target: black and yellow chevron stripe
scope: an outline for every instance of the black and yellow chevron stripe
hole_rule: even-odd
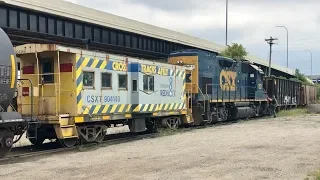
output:
[[[139,105],[125,104],[105,105],[91,105],[87,106],[82,110],[83,114],[88,114],[92,115],[101,114],[112,114],[116,113],[118,114],[122,114],[134,112],[145,113],[150,112],[167,111],[171,111],[180,110],[184,108],[185,103],[170,103],[166,104],[137,104]]]
[[[176,76],[179,77],[184,78],[185,76],[185,71],[183,71],[177,70],[176,72]]]
[[[87,106],[83,109],[83,113],[81,114],[105,114],[122,113],[126,113],[131,112],[132,105],[130,104],[116,104],[112,105],[93,105]]]
[[[158,111],[166,111],[179,110],[183,109],[184,105],[184,103],[170,103],[168,104],[159,104],[158,109]]]

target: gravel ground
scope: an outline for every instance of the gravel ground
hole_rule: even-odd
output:
[[[34,180],[59,179],[149,179],[247,179],[305,179],[310,172],[320,168],[320,116],[309,116],[254,120],[210,128],[196,130],[179,134],[152,139],[147,139],[99,148],[90,151],[58,154],[21,163],[9,164],[0,166],[0,179],[30,179]]]

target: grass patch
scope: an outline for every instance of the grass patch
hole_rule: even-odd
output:
[[[320,170],[314,172],[310,174],[309,174],[307,178],[304,179],[307,180],[320,180]]]
[[[301,115],[308,114],[308,110],[304,108],[298,108],[298,109],[282,110],[277,114],[280,117],[293,116],[297,116]]]

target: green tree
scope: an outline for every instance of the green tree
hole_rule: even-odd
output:
[[[306,76],[302,73],[301,73],[299,69],[296,69],[295,71],[295,75],[297,79],[303,82],[307,83],[308,82]]]
[[[229,47],[224,50],[224,51],[219,54],[222,56],[223,56],[234,59],[239,60],[240,60],[244,59],[245,55],[246,57],[248,53],[246,50],[241,44],[233,43],[232,46],[227,46]]]

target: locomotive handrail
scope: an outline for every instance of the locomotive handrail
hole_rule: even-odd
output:
[[[211,93],[211,98],[209,98],[208,91],[208,85],[212,85],[211,86],[214,84],[206,84],[206,94],[208,98],[208,101],[210,99],[211,101],[212,97],[212,95]],[[212,90],[211,88],[211,92],[212,94]]]
[[[200,87],[198,85],[198,88],[202,95],[204,99],[204,113],[206,110],[206,106],[205,103],[206,105],[205,101],[205,97]]]

